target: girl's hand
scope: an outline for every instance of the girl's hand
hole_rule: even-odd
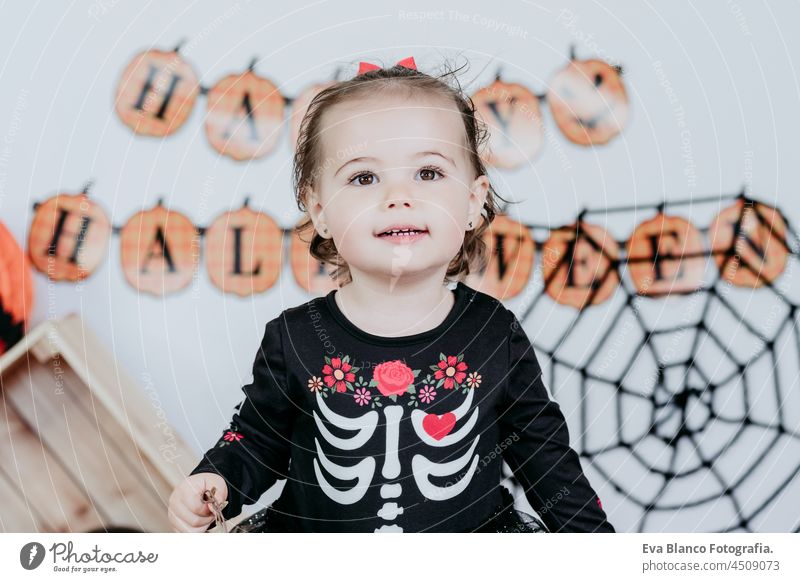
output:
[[[201,533],[206,531],[209,524],[215,521],[210,502],[205,504],[202,500],[204,491],[216,488],[215,499],[220,503],[227,500],[228,492],[226,481],[219,475],[214,473],[198,473],[188,477],[172,491],[169,501],[168,512],[169,520],[175,532],[194,532]]]

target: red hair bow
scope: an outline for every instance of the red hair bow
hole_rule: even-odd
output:
[[[357,76],[370,71],[380,69],[381,67],[371,63],[363,61],[359,63],[359,70],[358,68]],[[417,68],[413,57],[409,56],[397,62],[395,66],[401,66],[408,69],[417,70]]]

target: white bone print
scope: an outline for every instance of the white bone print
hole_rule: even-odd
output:
[[[439,501],[449,499],[463,492],[469,484],[475,472],[478,461],[478,454],[474,456],[467,472],[457,483],[445,486],[435,486],[428,480],[431,475],[440,477],[453,475],[462,470],[470,461],[470,457],[473,453],[479,440],[479,434],[474,440],[469,450],[459,458],[449,462],[439,464],[431,461],[419,453],[412,458],[412,470],[415,481],[420,491],[426,498]]]
[[[435,463],[419,453],[412,458],[412,472],[417,486],[422,494],[428,499],[441,501],[452,498],[464,491],[471,481],[478,463],[478,454],[472,457],[470,466],[466,474],[455,484],[444,486],[437,486],[432,484],[429,479],[431,475],[440,477],[453,475],[459,472],[469,463],[479,439],[477,434],[467,453],[455,460],[444,463]],[[424,424],[426,419],[435,416],[434,421],[439,422],[448,414],[454,417],[452,426],[466,414],[473,400],[473,391],[469,390],[463,403],[456,409],[443,415],[430,415],[418,410],[413,410],[411,416],[412,424],[417,435],[424,443],[436,447],[448,446],[459,442],[464,439],[476,424],[478,413],[478,406],[474,410],[468,421],[457,431],[440,437],[436,437],[429,434]]]
[[[392,405],[384,408],[386,423],[385,455],[382,470],[382,476],[387,479],[395,479],[400,475],[401,469],[398,452],[399,438],[399,427],[404,411],[403,406],[397,405]],[[376,515],[386,521],[392,521],[405,510],[395,502],[386,502]],[[382,485],[380,492],[382,498],[392,497],[399,497],[402,492],[402,485],[398,483]],[[392,527],[385,525],[375,529],[375,532],[403,531],[401,527],[396,525]]]
[[[316,476],[321,487],[328,497],[340,504],[347,505],[355,503],[362,498],[371,482],[376,463],[374,457],[365,458],[355,465],[350,467],[344,467],[331,462],[324,454],[316,437],[315,442],[319,462],[315,457],[313,461]],[[357,479],[357,484],[352,488],[346,491],[342,491],[330,485],[320,470],[319,463],[332,475],[337,478],[343,480]]]
[[[364,456],[353,466],[343,466],[331,461],[335,456],[332,450],[359,451],[373,438],[382,409],[385,422],[385,430],[381,476],[386,482],[381,485],[379,493],[382,504],[375,514],[381,524],[374,532],[402,532],[404,528],[396,523],[408,508],[403,507],[403,486],[398,480],[403,473],[399,454],[401,423],[405,422],[406,407],[411,407],[408,420],[422,445],[439,448],[467,442],[477,423],[479,411],[477,406],[470,412],[474,397],[473,390],[482,383],[478,371],[467,373],[468,365],[463,360],[463,354],[447,355],[440,353],[438,363],[429,367],[433,371],[425,378],[418,377],[421,370],[411,368],[402,359],[387,361],[376,366],[368,383],[355,373],[361,369],[350,364],[350,355],[325,360],[321,378],[314,376],[309,380],[309,388],[316,393],[317,411],[311,411],[318,433],[314,439],[317,456],[313,459],[314,472],[322,490],[330,500],[342,505],[354,504],[363,499],[376,477],[378,455]],[[457,496],[468,487],[476,471],[478,456],[475,452],[480,437],[475,436],[466,453],[451,461],[438,463],[421,454],[415,454],[411,460],[411,469],[416,485],[423,496],[432,500],[444,500]],[[441,415],[426,413],[416,408],[434,400],[437,391],[456,389],[467,395],[458,407]],[[336,398],[351,396],[359,406],[367,406],[373,409],[357,417],[346,417],[331,411],[323,398],[323,392]],[[463,473],[465,468],[467,472],[455,484],[439,487],[430,482],[431,477],[448,477]],[[355,485],[345,490],[332,486],[326,476],[347,481],[356,481]],[[343,439],[330,431],[330,426],[356,433]],[[458,421],[461,427],[454,430]]]
[[[374,457],[365,458],[355,465],[347,467],[333,463],[325,455],[318,441],[315,437],[317,456],[313,461],[316,476],[322,490],[331,500],[343,505],[353,504],[362,499],[372,481],[375,472],[376,462]],[[343,417],[329,409],[318,392],[315,399],[321,413],[327,420],[339,428],[359,431],[356,435],[347,439],[338,438],[325,428],[315,411],[313,411],[313,417],[323,439],[336,448],[344,450],[354,450],[363,446],[375,432],[379,414],[374,410],[356,418]],[[339,479],[346,480],[358,479],[356,485],[351,489],[343,491],[332,486],[326,479],[320,469],[320,463],[330,474]]]
[[[382,471],[383,478],[392,479],[398,477],[400,473],[400,464],[398,454],[399,430],[399,424],[403,414],[403,407],[398,405],[384,407],[386,422],[386,438],[385,459]]]
[[[377,425],[379,414],[375,411],[371,411],[359,417],[353,418],[342,416],[332,411],[325,403],[323,398],[317,392],[316,399],[319,408],[324,417],[335,426],[344,430],[359,431],[355,436],[348,439],[342,439],[330,433],[318,417],[316,411],[312,411],[313,417],[320,432],[326,441],[339,449],[346,450],[354,450],[363,446],[371,437]]]

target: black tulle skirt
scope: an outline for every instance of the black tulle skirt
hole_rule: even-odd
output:
[[[513,504],[514,500],[512,494],[503,486],[499,486],[503,502],[496,507],[489,518],[482,524],[476,528],[464,531],[479,533],[544,533],[548,531],[540,520],[531,515],[514,508]],[[231,529],[231,533],[283,533],[297,531],[283,514],[276,511],[270,506],[256,513],[240,522]]]

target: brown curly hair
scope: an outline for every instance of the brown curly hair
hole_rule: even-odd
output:
[[[373,70],[335,84],[323,90],[313,98],[301,122],[293,162],[293,187],[298,207],[306,216],[305,220],[294,228],[301,240],[310,244],[310,255],[337,268],[329,275],[342,286],[352,281],[349,268],[338,252],[333,239],[320,236],[316,231],[307,209],[307,190],[314,187],[322,159],[320,134],[322,114],[332,106],[350,99],[374,96],[382,89],[396,91],[404,89],[409,93],[443,96],[456,104],[464,124],[468,156],[477,177],[487,173],[479,151],[488,143],[489,131],[475,114],[476,108],[471,98],[463,91],[456,75],[465,67],[453,68],[444,63],[444,73],[434,76],[398,65]],[[466,232],[461,248],[448,266],[445,281],[463,280],[469,273],[483,271],[488,260],[483,234],[500,210],[497,199],[509,202],[498,195],[490,183],[479,224],[473,229]],[[310,241],[301,237],[307,231],[312,231],[313,235]]]

